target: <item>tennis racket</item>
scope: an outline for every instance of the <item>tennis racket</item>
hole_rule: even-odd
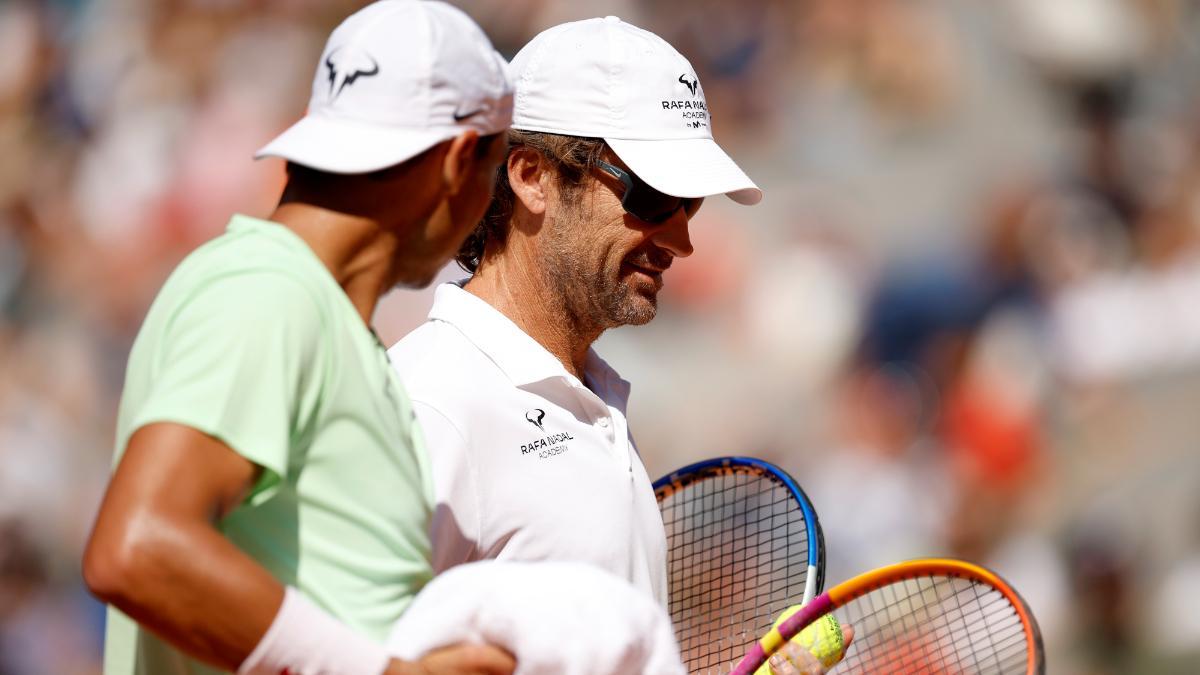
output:
[[[1039,628],[1024,601],[1009,584],[985,568],[957,560],[929,559],[894,564],[859,576],[831,588],[769,632],[747,654],[734,671],[735,675],[751,675],[767,658],[802,629],[831,611],[841,624],[852,624],[855,634],[841,662],[833,668],[837,674],[864,673],[879,675],[922,673],[935,674],[1041,675],[1044,671],[1044,654]]]
[[[816,514],[808,498],[792,478],[773,464],[752,458],[728,457],[691,464],[653,483],[666,529],[669,608],[688,673],[728,673],[758,638],[770,628],[774,619],[798,598],[811,599],[823,588],[824,562],[823,537]]]

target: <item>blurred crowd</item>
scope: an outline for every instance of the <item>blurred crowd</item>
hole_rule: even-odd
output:
[[[767,193],[758,208],[710,198],[691,226],[696,253],[668,271],[656,321],[603,336],[598,349],[632,384],[631,427],[653,475],[706,456],[750,453],[789,469],[813,498],[825,529],[831,582],[903,558],[950,554],[990,565],[1017,585],[1042,623],[1052,674],[1200,672],[1200,336],[1200,269],[1200,5],[1184,0],[467,0],[460,2],[508,57],[540,30],[563,21],[613,13],[660,34],[691,59],[704,86],[718,139]],[[0,471],[0,675],[99,673],[104,611],[82,590],[78,559],[107,476],[125,359],[144,312],[171,268],[192,248],[221,232],[231,212],[269,213],[284,177],[278,162],[252,162],[253,150],[302,114],[318,53],[331,26],[363,3],[346,0],[6,0],[0,4]],[[393,292],[378,312],[379,334],[389,344],[424,319],[431,293]]]

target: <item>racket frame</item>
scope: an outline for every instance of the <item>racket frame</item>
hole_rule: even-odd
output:
[[[932,576],[946,576],[981,582],[999,591],[1010,603],[1020,618],[1027,643],[1031,648],[1027,651],[1027,673],[1041,675],[1044,671],[1044,650],[1039,628],[1027,604],[1011,586],[998,575],[980,566],[960,560],[936,558],[907,561],[872,570],[837,585],[804,605],[800,610],[764,635],[735,668],[732,675],[751,675],[779,648],[803,629],[828,613],[866,594],[895,582]]]
[[[768,475],[784,485],[802,510],[809,543],[807,580],[802,603],[807,603],[823,590],[825,569],[825,547],[823,533],[815,509],[807,495],[790,475],[774,464],[757,458],[744,456],[728,456],[701,461],[683,467],[655,481],[652,486],[659,502],[692,484],[711,476],[740,474],[749,475]]]

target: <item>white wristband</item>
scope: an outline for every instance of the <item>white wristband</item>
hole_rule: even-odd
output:
[[[287,587],[283,601],[271,625],[255,648],[238,669],[238,675],[378,675],[385,671],[390,659],[383,646],[356,632],[315,605],[294,588]]]

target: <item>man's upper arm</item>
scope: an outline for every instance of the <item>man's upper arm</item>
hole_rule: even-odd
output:
[[[131,438],[114,475],[109,491],[120,498],[139,501],[140,507],[182,516],[197,516],[215,521],[237,506],[256,481],[261,468],[218,440],[190,427],[173,423],[154,423],[140,428]]]
[[[233,546],[211,524],[239,503],[261,469],[219,441],[187,426],[171,423],[154,423],[138,429],[130,439],[102,503],[83,561],[84,579],[93,593],[154,633],[198,659],[230,671],[250,653],[270,625],[283,597],[283,587],[270,573]],[[227,611],[234,601],[244,604],[233,618]]]
[[[106,601],[131,595],[129,573],[146,560],[146,544],[151,541],[154,551],[164,550],[160,543],[177,542],[192,535],[185,528],[211,524],[237,505],[256,480],[261,469],[220,442],[192,428],[172,423],[155,423],[141,428],[131,437],[116,469],[99,510],[84,562],[84,574],[90,588]]]

